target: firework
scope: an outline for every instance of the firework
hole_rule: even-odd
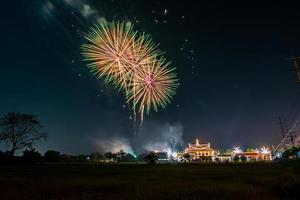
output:
[[[265,154],[270,154],[271,152],[268,147],[263,147],[260,149],[260,153]]]
[[[237,146],[233,148],[233,152],[234,154],[238,154],[243,152],[241,148]]]
[[[150,36],[143,33],[139,33],[133,30],[133,26],[131,23],[117,22],[105,23],[94,26],[84,37],[88,42],[82,46],[84,59],[90,63],[88,65],[92,73],[98,77],[104,77],[107,83],[113,83],[118,89],[123,91],[128,103],[132,104],[134,114],[136,109],[141,113],[141,121],[143,121],[144,109],[148,113],[153,108],[156,112],[159,107],[165,107],[171,100],[175,93],[177,85],[176,75],[173,68],[169,68],[170,62],[166,62],[163,57],[163,53],[158,49],[158,45],[153,42]]]
[[[84,36],[87,39],[88,43],[82,46],[84,59],[90,62],[88,65],[91,70],[93,74],[99,77],[105,77],[106,82],[113,82],[122,87],[126,84],[122,82],[127,79],[123,77],[128,73],[128,70],[130,61],[129,60],[132,56],[132,50],[134,43],[136,32],[134,32],[132,28],[132,24],[126,23],[113,22],[111,23],[105,23],[97,25],[90,29],[89,33]]]
[[[128,95],[128,101],[132,101],[134,107],[138,107],[138,109],[142,116],[145,109],[148,114],[152,107],[156,112],[159,106],[164,107],[170,102],[172,98],[175,93],[176,85],[177,87],[176,81],[177,83],[176,74],[173,72],[175,68],[170,68],[167,66],[171,63],[166,63],[164,59],[159,59],[144,66],[142,70],[138,71],[133,78],[131,82],[131,89]]]

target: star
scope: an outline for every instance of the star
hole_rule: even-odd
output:
[[[166,15],[168,11],[166,8],[164,11],[164,15]]]

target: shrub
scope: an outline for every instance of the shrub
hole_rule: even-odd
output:
[[[61,159],[61,153],[57,151],[51,150],[47,150],[49,151],[45,152],[44,157],[45,161],[48,162],[59,162]]]

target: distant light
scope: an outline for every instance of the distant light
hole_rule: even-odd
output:
[[[168,11],[166,8],[164,11],[164,15],[166,15]]]
[[[278,152],[277,154],[276,152],[276,157],[278,158],[282,158],[282,152]]]
[[[242,149],[241,148],[237,146],[238,147],[234,147],[233,150],[234,155],[235,154],[242,153]]]
[[[176,153],[178,152],[172,152],[172,154],[171,154],[173,158],[176,158],[178,154]]]
[[[260,153],[265,154],[270,154],[271,152],[268,147],[263,147],[261,148],[260,149]]]

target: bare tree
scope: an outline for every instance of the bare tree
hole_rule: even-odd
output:
[[[10,147],[10,153],[13,157],[17,150],[21,150],[27,148],[32,148],[34,142],[47,138],[47,134],[41,132],[42,126],[37,116],[29,114],[13,113],[9,113],[4,116],[0,118],[0,141],[6,142]]]

